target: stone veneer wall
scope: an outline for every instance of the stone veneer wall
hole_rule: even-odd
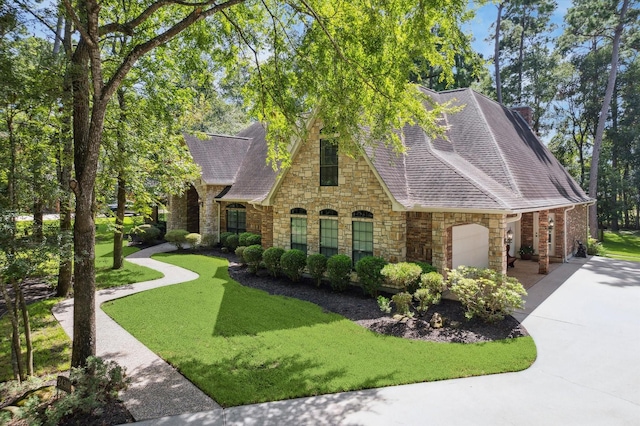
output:
[[[219,194],[225,187],[222,185],[209,185],[201,184],[196,187],[202,203],[200,206],[199,223],[200,233],[202,236],[203,240],[212,239],[212,241],[219,242],[218,225],[218,215],[219,203],[216,202],[215,196]]]
[[[407,212],[406,216],[407,224],[407,246],[406,261],[419,261],[432,263],[432,214],[425,212]]]
[[[380,256],[392,262],[403,261],[406,257],[406,213],[392,211],[392,204],[367,162],[361,155],[354,159],[339,154],[338,186],[320,186],[320,155],[319,140],[320,126],[317,122],[310,131],[308,140],[302,144],[290,168],[284,176],[283,180],[273,201],[273,245],[287,249],[290,248],[290,211],[294,208],[304,208],[307,212],[307,246],[309,254],[318,253],[320,238],[319,212],[324,209],[332,209],[338,212],[339,252],[351,257],[352,249],[352,212],[359,210],[365,210],[373,213],[373,250],[375,256]]]
[[[578,205],[574,209],[567,211],[567,238],[566,257],[571,257],[576,253],[578,246],[577,241],[582,242],[586,248],[587,241],[586,241],[588,233],[587,218],[587,213],[588,207],[585,205]]]
[[[175,229],[186,229],[187,225],[187,198],[185,193],[181,196],[175,195],[169,195],[169,214],[167,220],[167,232]]]
[[[564,208],[560,208],[549,210],[549,213],[555,213],[554,224],[554,230],[553,230],[555,239],[554,250],[554,255],[549,257],[549,261],[553,263],[559,263],[563,262],[563,249],[565,233],[564,232]]]
[[[505,273],[507,268],[505,252],[506,248],[504,244],[506,216],[502,214],[451,213],[447,212],[432,213],[432,265],[436,267],[440,272],[444,272],[448,268],[452,268],[452,227],[455,226],[469,224],[478,224],[484,226],[489,229],[489,268]]]

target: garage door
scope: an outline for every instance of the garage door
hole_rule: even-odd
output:
[[[452,233],[452,267],[455,268],[462,265],[475,267],[488,268],[489,238],[489,231],[486,227],[476,224],[453,226]]]

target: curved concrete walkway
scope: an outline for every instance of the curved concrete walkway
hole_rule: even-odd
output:
[[[134,387],[123,396],[135,419],[151,419],[140,423],[150,425],[391,425],[640,425],[640,264],[593,257],[588,261],[577,258],[560,267],[529,290],[526,310],[517,314],[537,342],[538,358],[531,368],[522,372],[366,390],[222,409],[192,386],[180,374],[175,389],[167,376],[178,373],[154,355],[124,331],[116,336],[100,334],[119,327],[100,310],[97,319],[99,353],[124,364],[134,379]],[[140,263],[155,268],[169,266],[153,260],[149,263],[140,258],[151,255],[150,250],[136,253]],[[191,279],[181,267],[177,270],[162,270],[166,277]],[[157,415],[163,405],[170,405],[184,415],[176,413]],[[129,286],[137,292],[155,286],[150,282]],[[142,357],[154,360],[136,364],[132,361]],[[117,289],[111,299],[127,294]],[[213,408],[196,408],[211,403]]]
[[[199,278],[197,274],[188,270],[151,259],[153,254],[175,250],[171,244],[163,244],[139,251],[127,257],[128,261],[160,271],[165,276],[160,279],[98,291],[96,295],[96,354],[104,359],[116,361],[126,368],[128,376],[132,378],[131,386],[120,395],[123,401],[136,420],[153,419],[166,416],[178,415],[186,412],[213,411],[221,411],[220,406],[200,390],[172,367],[132,336],[102,311],[99,307],[104,302],[154,288],[190,281]],[[73,299],[68,299],[54,306],[53,313],[69,336],[73,337]]]

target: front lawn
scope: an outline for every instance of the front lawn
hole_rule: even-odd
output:
[[[602,244],[605,250],[606,256],[615,259],[640,262],[640,231],[621,231],[617,232],[605,232],[603,236],[603,240]]]
[[[156,289],[113,301],[103,305],[105,311],[143,343],[173,365],[190,380],[224,407],[337,392],[522,370],[528,368],[536,357],[535,344],[530,337],[478,344],[448,344],[409,340],[376,334],[336,314],[324,312],[316,305],[295,299],[269,295],[265,292],[241,286],[228,277],[226,260],[196,255],[165,254],[156,256],[159,260],[195,271],[201,278],[190,282]]]

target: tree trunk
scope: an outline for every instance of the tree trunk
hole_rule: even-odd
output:
[[[43,241],[43,224],[44,208],[42,200],[38,194],[37,196],[38,198],[34,201],[33,210],[33,218],[34,216],[33,225],[33,237],[35,242],[40,243]]]
[[[497,102],[502,104],[502,92],[501,88],[500,67],[500,49],[499,45],[500,39],[500,35],[501,15],[504,4],[502,1],[498,6],[498,12],[496,22],[496,26],[494,44],[494,62],[495,72],[496,88]]]
[[[118,176],[117,185],[117,207],[115,223],[114,242],[114,246],[113,269],[121,269],[123,266],[123,244],[124,216],[126,201],[126,191],[125,182],[122,171],[120,171]]]
[[[591,166],[590,171],[589,196],[595,200],[597,197],[597,184],[599,168],[599,159],[606,121],[615,85],[617,73],[620,43],[621,36],[624,28],[624,23],[629,1],[630,0],[623,0],[622,6],[613,37],[611,66],[607,85],[605,95],[600,113],[596,132],[594,140]],[[595,203],[589,207],[589,220],[590,234],[592,238],[598,238],[597,203]]]
[[[0,290],[2,293],[6,306],[10,320],[12,329],[12,351],[16,356],[12,359],[14,378],[20,383],[24,376],[21,355],[20,335],[19,328],[19,323],[14,303],[10,297],[4,282],[0,282]]]
[[[31,335],[30,320],[26,302],[24,296],[23,292],[19,284],[14,281],[13,286],[16,297],[16,304],[19,304],[22,315],[23,325],[27,352],[26,353],[26,361],[27,375],[32,376],[34,375],[33,358],[33,348]]]
[[[63,111],[61,130],[61,139],[62,147],[59,160],[59,181],[61,193],[60,202],[60,225],[61,241],[60,260],[56,293],[58,297],[67,297],[72,287],[73,254],[71,193],[70,186],[72,174],[73,160],[73,140],[71,136],[72,92],[71,76],[68,70],[65,76],[63,83],[62,105]],[[70,22],[66,20],[65,25],[64,45],[66,54],[70,56],[72,47],[71,42],[71,27]]]

